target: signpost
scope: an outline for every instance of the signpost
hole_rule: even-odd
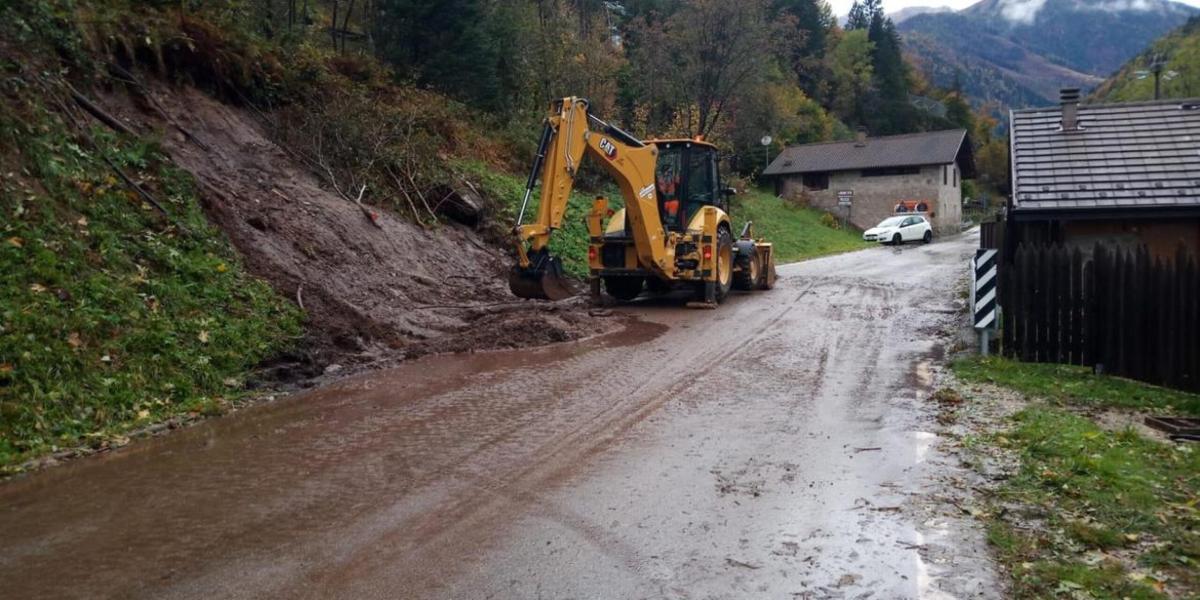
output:
[[[852,208],[853,190],[844,190],[838,192],[838,206],[844,209],[842,226],[845,228],[850,218]]]
[[[774,139],[770,135],[766,135],[761,138],[760,142],[764,149],[764,172],[769,166],[769,147]]]
[[[989,352],[989,334],[996,329],[1000,310],[997,300],[998,251],[993,249],[979,249],[971,262],[972,280],[972,288],[971,303],[974,328],[979,331],[982,355],[987,356]]]

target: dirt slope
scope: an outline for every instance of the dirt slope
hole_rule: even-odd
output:
[[[429,230],[378,208],[377,228],[357,206],[322,186],[322,182],[269,139],[257,121],[244,109],[226,105],[194,89],[153,84],[150,91],[168,116],[192,136],[190,140],[156,111],[145,110],[142,102],[118,92],[102,98],[106,108],[139,130],[161,132],[163,147],[177,163],[197,178],[208,217],[228,235],[252,272],[268,281],[281,293],[302,304],[308,315],[309,348],[316,350],[317,368],[327,362],[529,346],[578,338],[609,329],[611,319],[592,317],[580,300],[556,304],[518,301],[508,293],[504,277],[509,258],[481,241],[471,229],[451,223]]]

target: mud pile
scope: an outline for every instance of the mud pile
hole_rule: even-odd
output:
[[[105,108],[140,132],[161,132],[163,149],[197,180],[206,212],[240,252],[249,270],[303,307],[307,314],[308,348],[301,360],[314,372],[330,363],[363,362],[383,358],[407,358],[427,354],[521,347],[580,338],[614,328],[614,319],[591,316],[581,299],[554,303],[520,301],[508,293],[505,276],[510,260],[498,249],[482,241],[471,228],[447,223],[429,230],[382,209],[369,208],[373,215],[323,186],[321,181],[267,137],[257,121],[245,110],[222,103],[194,89],[155,84],[147,90],[160,104],[152,112],[122,93],[103,97]]]

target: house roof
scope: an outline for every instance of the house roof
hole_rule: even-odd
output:
[[[1081,105],[1078,112],[1080,130],[1061,131],[1062,107],[1020,110],[1011,114],[1011,140],[1013,171],[1013,207],[1014,211],[1127,209],[1190,207],[1200,207],[1200,101],[1174,101]]]
[[[973,158],[965,129],[869,138],[861,144],[855,140],[809,144],[787,147],[762,173],[767,176],[894,167],[903,167],[947,164],[958,161],[965,176],[972,176],[974,172]]]

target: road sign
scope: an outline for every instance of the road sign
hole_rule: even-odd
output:
[[[990,249],[979,249],[972,261],[973,279],[973,323],[975,328],[981,330],[992,330],[996,328],[998,308],[997,297],[997,276],[998,272],[997,259],[998,251]]]
[[[767,135],[762,137],[760,141],[762,146],[768,146],[772,143],[773,139],[771,136]]]

